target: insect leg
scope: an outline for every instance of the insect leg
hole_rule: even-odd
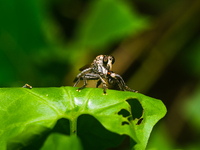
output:
[[[80,78],[76,79],[76,82],[73,87],[77,87],[75,86],[80,82]]]
[[[82,72],[77,75],[73,82],[76,82],[78,79],[79,78],[85,73],[91,70],[93,68],[88,68],[82,71]]]
[[[103,84],[103,93],[104,91],[103,95],[105,95],[106,94],[107,96],[106,89],[106,83],[100,75],[98,73],[98,78],[99,76],[100,80]]]
[[[82,78],[83,81],[84,79],[84,85],[78,89],[76,90],[79,91],[86,87],[87,83],[87,78],[89,80],[93,79],[94,80],[98,79],[98,76],[96,74],[90,73],[86,73],[88,74],[85,74],[81,77],[78,78],[74,86],[76,86]]]
[[[98,88],[98,87],[101,83],[102,81],[100,79],[97,81],[96,88]]]
[[[115,73],[115,77],[119,78],[120,79],[120,83],[121,83],[123,87],[129,91],[136,92],[137,94],[138,91],[130,89],[125,83],[123,79],[120,75],[116,74]]]
[[[120,90],[125,91],[123,87],[122,86],[122,85],[118,79],[116,79],[118,86],[120,89]]]
[[[83,87],[84,89],[87,84],[87,81],[84,75],[83,79],[84,81],[84,85],[78,89],[77,90],[79,91],[83,89]],[[80,78],[79,79],[80,81]]]
[[[85,74],[86,78],[87,79],[91,79],[95,80],[100,79],[97,83],[97,86],[99,81],[99,83],[102,82],[103,84],[103,90],[104,94],[108,94],[106,92],[106,83],[102,77],[98,74],[88,73],[89,74]]]

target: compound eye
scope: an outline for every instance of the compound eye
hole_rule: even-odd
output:
[[[108,62],[108,58],[105,54],[104,57],[103,62],[106,63]]]
[[[112,64],[114,64],[115,60],[115,59],[112,55]]]

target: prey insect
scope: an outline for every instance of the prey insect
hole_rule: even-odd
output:
[[[32,89],[32,86],[28,84],[26,84],[21,88],[27,88]]]
[[[83,67],[79,69],[82,72],[78,74],[74,80],[75,84],[74,83],[74,87],[82,80],[84,81],[84,85],[81,87],[77,89],[79,91],[86,87],[87,83],[87,80],[98,80],[96,86],[97,88],[102,82],[103,86],[103,94],[107,94],[106,92],[107,84],[108,81],[108,84],[113,84],[113,82],[116,82],[121,90],[126,91],[126,90],[134,92],[138,92],[137,91],[130,89],[125,83],[122,77],[112,71],[112,66],[115,61],[115,59],[113,56],[107,55],[100,55],[96,57],[92,63]]]

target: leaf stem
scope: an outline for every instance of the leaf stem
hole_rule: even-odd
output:
[[[77,118],[72,118],[70,121],[70,135],[75,135],[76,137],[77,133]]]

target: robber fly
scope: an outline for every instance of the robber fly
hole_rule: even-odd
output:
[[[112,71],[112,66],[115,61],[115,59],[113,56],[109,55],[100,55],[96,57],[92,63],[83,67],[79,69],[82,72],[78,74],[74,80],[75,84],[74,83],[74,87],[82,80],[84,81],[84,85],[78,89],[77,90],[79,91],[84,88],[85,88],[87,84],[87,80],[98,80],[96,86],[97,88],[102,82],[103,84],[103,94],[107,94],[106,91],[106,80],[109,84],[113,84],[113,82],[117,82],[118,85],[120,89],[124,91],[126,90],[134,92],[138,92],[137,91],[130,89],[125,83],[122,77]]]

